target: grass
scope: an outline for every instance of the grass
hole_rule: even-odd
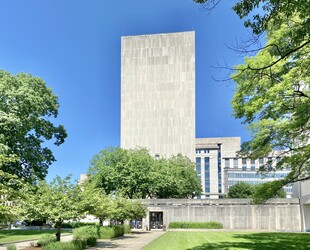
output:
[[[243,249],[241,250],[249,249],[253,250],[286,249],[310,249],[310,234],[304,233],[275,233],[231,232],[168,232],[156,239],[142,249],[145,250],[196,250],[217,249],[221,250],[234,249]]]
[[[44,234],[55,234],[56,232],[56,230],[1,230],[0,233],[0,243],[6,243],[18,241],[27,240],[31,240],[38,239]],[[62,231],[62,235],[63,235],[69,232],[66,230],[67,231]]]

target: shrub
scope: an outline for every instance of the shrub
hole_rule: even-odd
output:
[[[99,224],[95,222],[69,222],[67,223],[62,223],[62,226],[60,227],[65,228],[78,228],[86,226],[94,226]]]
[[[131,229],[130,225],[124,225],[124,233],[126,234],[131,233]]]
[[[100,231],[99,236],[100,239],[111,239],[117,237],[119,237],[124,235],[124,227],[123,225],[120,225],[116,226],[110,226],[100,227]]]
[[[42,247],[47,245],[52,242],[56,242],[56,239],[55,235],[47,234],[43,234],[41,238],[39,239],[37,244],[39,245],[37,246],[42,246]]]
[[[83,227],[77,228],[73,230],[73,236],[74,240],[76,240],[85,241],[88,246],[95,246],[99,235],[99,231],[98,226],[87,226]]]
[[[210,221],[212,222],[172,222],[169,224],[169,228],[172,229],[219,229],[223,228],[223,227],[222,223],[216,222]]]
[[[6,249],[9,250],[16,250],[17,249],[15,245],[11,244],[9,245],[7,245]]]
[[[64,242],[54,242],[47,245],[43,247],[43,250],[82,250],[86,248],[86,244],[84,241],[78,240],[72,240],[74,241]]]

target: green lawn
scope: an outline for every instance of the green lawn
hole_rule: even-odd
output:
[[[150,244],[143,248],[143,250],[192,250],[219,249],[219,250],[234,249],[269,250],[267,249],[310,249],[310,234],[304,233],[268,233],[238,232],[191,232],[168,232],[151,242]]]
[[[16,241],[27,240],[39,239],[40,238],[42,234],[54,234],[57,232],[54,230],[0,230],[0,243],[7,243]],[[68,233],[68,231],[65,231],[65,233],[62,233],[62,235]]]

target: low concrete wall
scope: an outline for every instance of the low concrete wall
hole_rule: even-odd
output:
[[[272,199],[262,205],[252,205],[249,199],[230,199],[208,200],[164,199],[153,199],[142,201],[147,205],[149,212],[163,212],[163,224],[168,226],[170,222],[201,222],[216,221],[223,224],[224,229],[260,229],[282,231],[301,231],[301,225],[300,208],[298,199]],[[149,213],[143,222],[145,228],[149,228]]]

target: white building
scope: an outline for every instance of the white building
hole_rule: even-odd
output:
[[[186,155],[194,161],[195,143],[195,32],[182,32],[175,33],[148,35],[122,37],[121,48],[121,148],[145,147],[150,149],[151,154],[157,157],[175,155],[179,153]]]

